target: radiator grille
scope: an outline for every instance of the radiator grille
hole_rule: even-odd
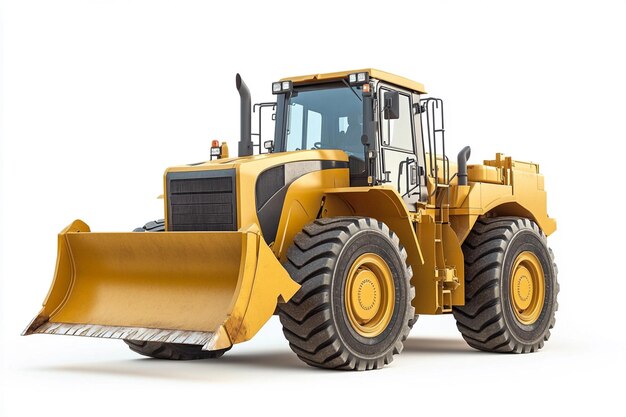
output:
[[[234,170],[221,170],[219,171],[209,171],[169,173],[167,177],[168,217],[168,231],[237,231],[236,208],[235,177]]]

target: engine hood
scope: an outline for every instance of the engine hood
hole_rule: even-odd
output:
[[[276,239],[281,220],[293,210],[306,218],[314,218],[319,208],[321,194],[312,191],[349,186],[349,166],[347,153],[339,150],[306,150],[223,159],[194,164],[171,167],[165,172],[164,185],[166,227],[168,231],[234,231],[244,229],[254,224],[259,226],[268,245]],[[292,197],[299,193],[293,189],[300,190],[300,197]]]
[[[167,169],[166,174],[172,172],[198,171],[228,169],[236,169],[245,166],[246,168],[253,167],[256,169],[263,170],[279,164],[301,161],[335,161],[348,162],[348,157],[346,153],[340,150],[325,150],[311,150],[287,152],[228,158],[183,165],[174,166]]]

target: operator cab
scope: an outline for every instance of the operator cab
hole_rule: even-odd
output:
[[[423,138],[422,114],[429,107],[420,104],[420,95],[426,93],[422,84],[378,70],[363,70],[295,77],[282,80],[273,84],[272,89],[277,98],[275,137],[272,146],[272,152],[284,152],[311,149],[336,149],[344,151],[349,156],[350,178],[351,186],[383,185],[395,187],[409,208],[415,210],[418,203],[427,201],[426,153]],[[430,148],[430,130],[428,138]]]

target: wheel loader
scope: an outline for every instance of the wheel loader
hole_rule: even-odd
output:
[[[157,358],[174,359],[218,358],[236,344],[250,340],[273,315],[278,315],[290,347],[304,363],[317,367],[348,370],[379,369],[393,360],[420,314],[453,314],[459,331],[471,347],[487,352],[524,353],[539,351],[550,336],[557,308],[557,268],[546,238],[556,230],[556,221],[547,214],[544,179],[536,163],[518,161],[499,153],[482,164],[468,164],[471,149],[465,146],[452,161],[446,149],[442,99],[427,97],[424,85],[380,70],[366,69],[285,78],[271,84],[275,102],[252,105],[249,89],[237,73],[236,85],[241,100],[238,157],[229,158],[227,144],[214,141],[209,161],[167,168],[163,178],[164,217],[132,232],[112,233],[93,232],[81,219],[73,222],[58,235],[58,254],[53,282],[41,310],[23,334],[51,334],[123,339],[136,353]],[[252,134],[252,113],[271,112],[275,134],[267,141],[260,130]]]

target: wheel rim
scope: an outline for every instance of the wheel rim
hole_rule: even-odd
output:
[[[345,288],[345,305],[348,318],[353,329],[363,337],[375,337],[381,334],[389,324],[394,310],[395,292],[392,273],[386,262],[378,255],[371,253],[360,255],[355,261],[348,272]]]
[[[537,321],[543,308],[545,291],[545,279],[543,269],[539,260],[535,254],[528,251],[519,254],[515,260],[512,271],[512,277],[510,283],[510,296],[512,308],[517,319],[522,323],[526,325],[531,325]]]

